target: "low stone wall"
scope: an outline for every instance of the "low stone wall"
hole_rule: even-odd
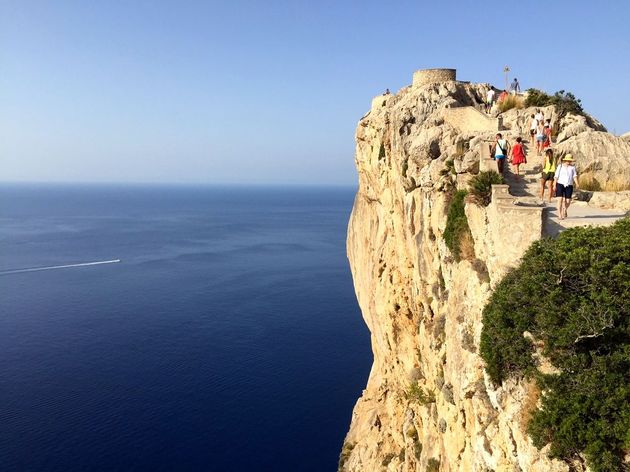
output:
[[[509,185],[492,185],[492,203],[485,208],[472,204],[466,204],[466,213],[475,244],[475,252],[478,258],[486,261],[489,273],[492,281],[499,281],[512,268],[516,266],[525,252],[533,242],[541,238],[543,233],[543,207],[518,205],[519,199],[509,194]]]
[[[437,69],[425,69],[416,71],[413,75],[413,87],[422,86],[430,83],[452,81],[456,80],[456,69],[441,68]]]
[[[495,160],[491,158],[490,153],[490,147],[493,143],[490,141],[481,141],[478,148],[480,160],[479,168],[480,172],[485,171],[497,171],[497,165]]]

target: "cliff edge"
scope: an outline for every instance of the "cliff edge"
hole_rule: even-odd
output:
[[[542,236],[544,207],[512,197],[506,185],[493,188],[492,203],[486,207],[466,203],[465,210],[472,237],[458,262],[443,240],[448,206],[457,188],[465,188],[471,177],[478,172],[484,148],[500,128],[513,137],[520,133],[531,110],[512,110],[497,118],[478,111],[490,85],[456,82],[454,72],[415,74],[414,84],[393,95],[374,97],[371,109],[359,122],[356,132],[356,164],[360,180],[348,228],[347,249],[359,305],[370,331],[374,361],[366,387],[353,412],[351,425],[343,446],[338,469],[346,471],[569,471],[567,463],[549,459],[544,451],[533,446],[525,431],[531,410],[535,407],[541,392],[530,382],[510,380],[497,387],[488,380],[479,352],[482,311],[496,283],[517,263],[531,243]],[[609,136],[598,122],[571,116],[561,118],[562,139],[579,141],[584,133],[601,133]],[[596,165],[600,180],[607,167]],[[553,118],[553,107],[545,112]]]

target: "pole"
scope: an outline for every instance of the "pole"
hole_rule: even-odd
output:
[[[510,70],[509,66],[506,65],[503,70],[505,74],[505,89],[507,92],[509,85],[509,74]]]

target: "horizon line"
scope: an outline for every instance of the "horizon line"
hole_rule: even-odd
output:
[[[49,181],[27,180],[0,180],[0,186],[8,185],[23,185],[68,186],[72,185],[83,186],[165,186],[230,187],[354,187],[358,187],[358,182],[354,183],[337,183],[315,182],[195,182],[167,181],[59,181],[53,180]]]

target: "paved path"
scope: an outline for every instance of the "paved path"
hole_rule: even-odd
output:
[[[592,225],[594,226],[609,225],[618,219],[626,216],[624,212],[613,210],[607,210],[589,206],[584,202],[574,200],[568,210],[568,218],[560,220],[557,213],[557,199],[552,197],[552,202],[548,204],[548,190],[545,191],[545,203],[540,198],[540,180],[543,162],[543,156],[537,156],[535,150],[531,151],[527,150],[528,162],[520,166],[520,178],[515,175],[516,167],[506,163],[505,179],[510,188],[510,193],[515,196],[523,197],[523,200],[546,206],[543,215],[543,235],[554,237],[564,230],[571,227]]]

